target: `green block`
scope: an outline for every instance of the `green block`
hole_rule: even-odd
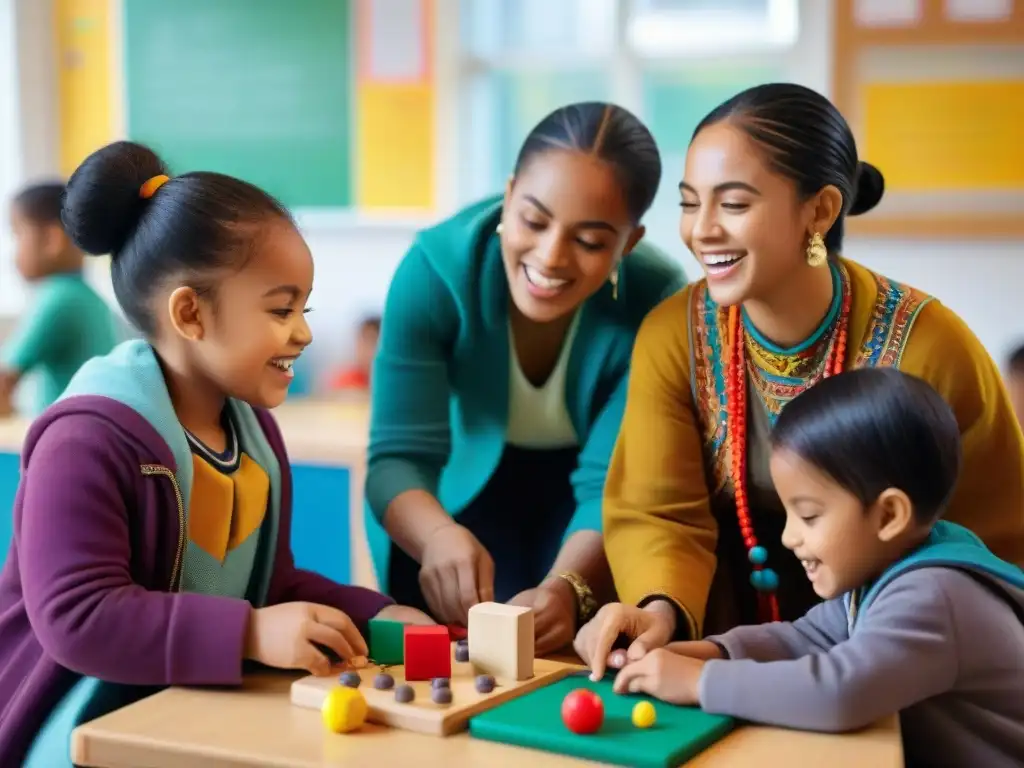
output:
[[[369,657],[372,662],[381,665],[399,665],[404,663],[404,624],[384,619],[369,619]]]

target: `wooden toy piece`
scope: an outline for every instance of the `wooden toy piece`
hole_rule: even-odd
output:
[[[402,664],[404,660],[404,631],[405,625],[399,622],[373,618],[368,621],[369,633],[369,654],[374,663],[387,666]]]
[[[524,607],[485,602],[471,607],[469,611],[468,632],[469,660],[478,671],[509,680],[521,681],[533,677],[534,653],[534,621],[532,609]]]
[[[656,721],[656,711],[652,703],[648,701],[640,701],[633,707],[631,719],[635,727],[644,729],[653,726]]]
[[[452,658],[451,641],[446,626],[429,626],[407,625],[404,631],[404,672],[406,681],[419,681],[451,677],[451,662]]]
[[[475,677],[475,687],[478,692],[484,694],[492,692],[495,686],[495,679],[490,675],[483,674]]]
[[[690,765],[690,761],[729,732],[737,723],[731,718],[705,713],[697,706],[668,706],[641,695],[622,695],[614,693],[614,675],[606,675],[598,682],[591,682],[588,671],[582,675],[570,674],[472,717],[469,728],[473,738],[555,753],[565,762],[572,762],[568,758],[585,761],[587,765],[604,764],[656,767]],[[569,729],[560,716],[560,710],[566,697],[582,688],[599,697],[604,714],[603,724],[594,735],[578,735]],[[640,703],[648,703],[657,709],[657,724],[642,730],[631,725],[631,711]],[[534,752],[522,752],[523,758],[511,757],[507,764],[530,766],[530,761],[538,762]],[[722,761],[729,766],[745,763],[740,757],[732,760],[726,758]],[[538,659],[535,664],[539,675],[546,660]],[[459,703],[462,690],[455,690],[455,707]],[[769,758],[760,760],[757,764],[768,764]],[[709,756],[708,763],[716,762]]]
[[[432,701],[437,704],[447,705],[452,703],[452,693],[450,689],[451,688],[439,687],[433,689],[431,695]]]
[[[347,689],[363,694],[369,707],[368,722],[436,736],[445,736],[464,731],[471,717],[555,682],[573,671],[575,667],[551,660],[539,659],[535,662],[534,677],[525,681],[496,681],[490,676],[478,675],[471,664],[453,664],[448,685],[435,688],[432,680],[407,681],[402,665],[382,669],[372,664],[360,671],[364,683],[358,689]],[[296,707],[320,710],[325,699],[338,684],[337,676],[323,677],[309,675],[294,681],[291,687],[291,703]],[[451,692],[451,703],[435,703],[433,694],[442,688]],[[556,724],[564,734],[564,728],[558,720],[557,703],[551,709]],[[388,678],[386,688],[377,688],[377,681],[382,675]],[[622,719],[628,724],[629,714],[627,709]]]
[[[361,727],[365,721],[368,713],[368,704],[361,692],[354,688],[341,686],[337,686],[328,693],[321,706],[321,712],[324,725],[330,731],[336,733],[346,733]]]
[[[594,691],[582,688],[569,692],[562,701],[561,714],[563,722],[570,731],[579,734],[593,734],[599,730],[604,720],[604,710],[602,698]]]
[[[451,639],[455,641],[465,640],[467,637],[467,628],[456,624],[449,624],[448,627]]]
[[[407,704],[413,702],[415,698],[415,690],[409,684],[403,684],[396,687],[394,697],[395,695],[395,701],[401,704]]]
[[[339,681],[341,685],[352,688],[358,688],[361,683],[361,677],[358,672],[349,670],[342,673],[339,678]]]

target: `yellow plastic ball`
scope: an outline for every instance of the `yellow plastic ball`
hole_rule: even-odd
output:
[[[647,701],[641,701],[636,704],[632,711],[632,721],[634,725],[639,728],[650,728],[656,721],[656,711],[653,705]]]
[[[337,686],[328,693],[323,702],[321,712],[324,725],[330,731],[336,733],[345,733],[361,727],[365,721],[368,713],[368,705],[363,695],[359,690],[343,686]]]

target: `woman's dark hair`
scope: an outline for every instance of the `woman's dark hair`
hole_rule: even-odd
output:
[[[136,143],[121,141],[97,150],[80,165],[68,182],[62,213],[63,224],[74,243],[88,254],[112,256],[112,284],[117,300],[129,319],[145,334],[151,335],[156,331],[150,298],[170,280],[177,279],[203,293],[214,291],[214,271],[246,263],[257,229],[274,217],[291,221],[288,213],[278,202],[257,187],[238,179],[216,173],[194,172],[171,178],[146,200],[139,191],[144,183],[155,176],[170,174],[161,159],[149,148]]]
[[[651,207],[659,186],[662,170],[660,154],[653,136],[645,125],[632,113],[617,105],[600,102],[582,102],[561,107],[542,119],[530,132],[520,150],[515,166],[515,175],[519,174],[535,157],[553,149],[573,151],[590,154],[606,162],[613,168],[622,187],[627,206],[634,223],[638,223]]]
[[[694,138],[704,128],[727,120],[739,128],[764,149],[773,169],[796,182],[799,194],[808,198],[830,184],[842,193],[843,210],[823,240],[830,253],[837,253],[842,247],[845,216],[865,213],[877,205],[884,194],[884,178],[877,168],[865,162],[859,162],[855,139],[846,120],[829,100],[810,88],[790,83],[773,83],[755,86],[736,95],[717,107],[701,121],[694,133]]]
[[[959,475],[961,456],[960,432],[954,413],[941,396],[926,382],[893,368],[857,369],[820,381],[785,406],[771,435],[773,449],[790,452],[828,476],[868,507],[888,488],[899,488],[911,499],[917,519],[929,523],[941,515],[952,494]]]
[[[27,186],[17,193],[13,199],[13,204],[25,218],[37,225],[60,224],[62,203],[65,190],[65,184],[58,182],[47,182]]]

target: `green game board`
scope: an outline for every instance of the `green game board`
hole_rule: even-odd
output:
[[[649,699],[656,707],[657,721],[650,729],[639,729],[632,724],[631,715],[633,706],[644,697],[613,693],[611,678],[593,684],[585,674],[574,674],[474,717],[470,720],[469,729],[473,737],[513,745],[533,748],[589,760],[629,766],[675,767],[682,764],[727,734],[735,726],[732,718],[706,714],[697,708],[679,707]],[[592,735],[577,735],[567,729],[561,719],[561,704],[567,693],[578,688],[589,688],[602,697],[605,710],[604,723],[600,731]]]

